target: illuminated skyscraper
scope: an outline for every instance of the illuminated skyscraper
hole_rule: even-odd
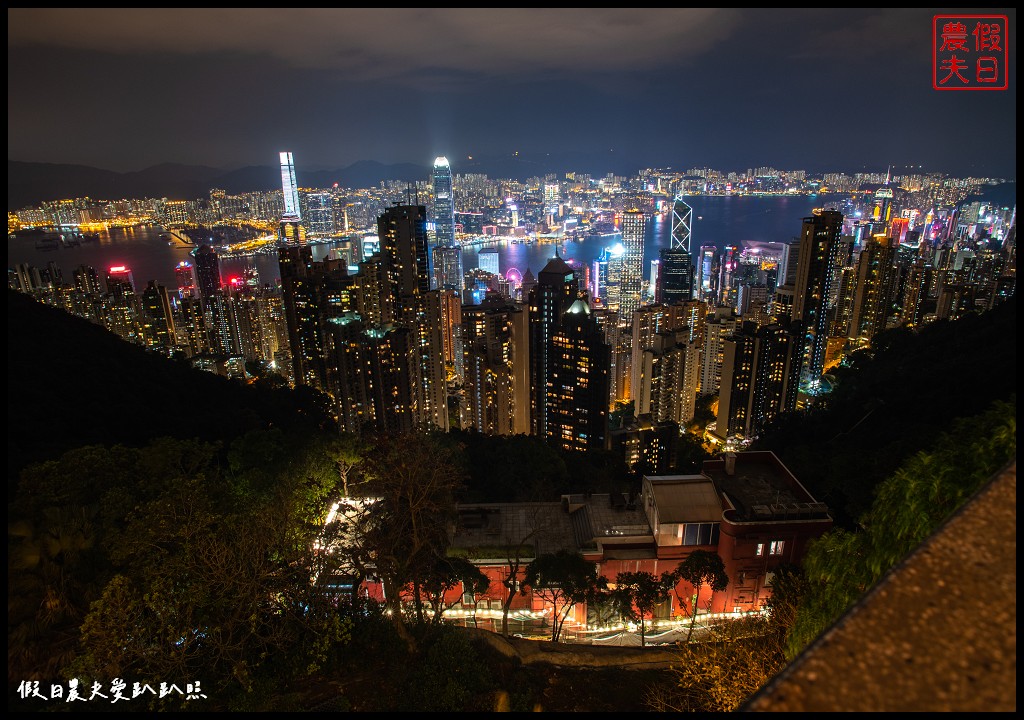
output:
[[[135,289],[133,277],[131,270],[126,266],[121,265],[110,267],[107,274],[106,279],[107,292],[112,295],[119,297],[125,296],[134,293]]]
[[[174,345],[176,341],[175,327],[170,302],[166,288],[150,280],[147,287],[142,294],[143,322],[143,337],[149,347],[168,348]]]
[[[462,309],[464,383],[467,409],[466,418],[468,426],[486,434],[517,434],[529,432],[529,359],[527,314],[522,306],[492,294],[479,305],[467,306]]]
[[[717,304],[717,274],[716,270],[717,250],[716,246],[702,246],[700,257],[700,294],[699,299],[712,302]]]
[[[279,227],[279,240],[284,243],[305,243],[305,229],[302,223],[300,206],[293,157],[291,152],[279,152],[281,171],[284,208]]]
[[[300,205],[299,200],[293,156],[291,152],[279,152],[280,159],[284,208],[284,212],[282,216],[282,221],[301,221]]]
[[[625,248],[620,242],[615,245],[602,249],[598,259],[594,261],[591,272],[592,296],[593,301],[600,300],[604,307],[619,313],[621,306],[621,283],[623,263]]]
[[[415,415],[417,422],[433,424],[444,429],[448,427],[441,297],[439,291],[430,291],[430,276],[428,270],[428,245],[426,225],[426,207],[422,205],[397,205],[386,210],[377,220],[383,268],[384,291],[382,295],[381,312],[384,323],[392,323],[412,330],[419,359],[415,372]]]
[[[222,286],[218,256],[215,249],[209,245],[201,245],[195,252],[195,271],[200,298],[205,302],[207,298],[212,297]]]
[[[593,317],[586,302],[578,298],[562,316],[552,337],[549,358],[544,437],[562,449],[572,450],[604,449],[607,431],[609,386],[610,348],[604,341],[604,334]]]
[[[198,291],[195,271],[193,265],[187,261],[181,261],[175,268],[175,277],[177,282],[179,298],[192,297],[196,297]]]
[[[720,270],[718,292],[719,303],[723,305],[734,305],[736,292],[734,281],[739,264],[740,252],[738,246],[725,246],[722,250],[720,261]]]
[[[546,437],[548,433],[546,400],[549,382],[549,359],[552,353],[551,346],[552,339],[565,312],[579,297],[578,281],[571,267],[557,255],[551,259],[538,275],[537,283],[529,292],[530,364],[531,429],[533,434]]]
[[[883,233],[873,236],[861,252],[857,267],[856,289],[848,333],[850,337],[860,337],[870,341],[877,334],[886,329],[886,324],[892,310],[892,281],[895,271],[894,263],[896,239]]]
[[[464,284],[464,277],[461,248],[453,245],[436,245],[431,251],[433,266],[432,286],[436,289],[455,290],[461,294]]]
[[[435,159],[433,167],[433,176],[435,239],[435,245],[451,246],[455,245],[455,232],[454,203],[451,168],[447,158],[442,156]]]
[[[660,251],[660,265],[658,283],[655,297],[657,302],[667,305],[685,303],[692,299],[693,287],[693,275],[690,252],[662,247]]]
[[[827,300],[835,275],[841,269],[840,256],[844,246],[840,241],[843,219],[842,213],[834,210],[824,210],[818,214],[804,218],[801,233],[792,315],[792,319],[801,321],[806,334],[804,366],[809,380],[814,381],[820,378],[823,371],[829,324]]]
[[[75,289],[80,292],[87,295],[98,296],[102,294],[102,289],[97,272],[94,267],[82,264],[73,273]]]
[[[335,234],[334,201],[332,193],[328,192],[314,192],[305,194],[306,220],[310,234],[325,237]]]
[[[443,273],[438,267],[443,258],[435,257],[435,247],[455,247],[455,229],[454,202],[451,167],[446,157],[441,156],[435,159],[432,172],[433,188],[433,201],[434,241],[430,247],[431,286],[435,288],[444,287],[438,282],[445,279],[450,287],[457,287],[453,278],[442,278]],[[461,280],[461,269],[458,276]]]
[[[662,248],[660,252],[660,261],[659,280],[655,297],[657,302],[667,305],[690,301],[693,297],[693,279],[691,243],[692,208],[678,196],[674,200],[672,219],[672,228],[669,248]]]
[[[499,260],[499,251],[495,248],[486,248],[479,251],[478,256],[478,267],[487,272],[496,275],[500,273]]]
[[[633,209],[623,213],[622,228],[622,242],[624,249],[621,274],[619,308],[621,322],[628,324],[632,323],[632,314],[641,305],[641,293],[643,274],[643,249],[648,217],[641,210]]]
[[[718,414],[715,434],[723,440],[735,435],[750,438],[758,433],[779,414],[795,410],[799,383],[802,343],[802,334],[797,325],[792,333],[788,326],[772,325],[759,329],[751,322],[744,322],[739,330],[724,341],[724,346]]]

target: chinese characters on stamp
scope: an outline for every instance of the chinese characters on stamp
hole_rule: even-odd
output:
[[[1008,26],[1007,15],[965,15],[936,15],[933,19],[933,87],[937,90],[1004,90],[1008,88]]]

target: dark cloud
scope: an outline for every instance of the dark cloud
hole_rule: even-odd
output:
[[[278,149],[292,149],[300,163],[338,167],[360,160],[428,164],[436,154],[453,157],[514,152],[614,153],[631,158],[637,165],[708,165],[728,170],[764,165],[820,170],[912,164],[955,173],[1010,175],[1015,173],[1015,84],[1007,92],[935,92],[931,86],[931,10],[896,9],[771,10],[647,8],[453,9],[15,9],[9,9],[9,159],[81,163],[133,171],[162,161],[231,166],[272,163]],[[1015,77],[1015,11],[1010,10],[1010,34],[1011,78]]]

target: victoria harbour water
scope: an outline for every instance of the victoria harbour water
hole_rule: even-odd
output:
[[[169,287],[176,287],[174,268],[183,260],[191,261],[190,248],[179,243],[171,245],[158,226],[114,228],[101,232],[98,239],[72,247],[59,246],[55,249],[39,249],[33,237],[21,236],[8,241],[8,268],[24,263],[45,269],[51,261],[63,272],[65,282],[70,282],[73,270],[83,264],[95,267],[102,277],[107,267],[124,264],[131,269],[137,289],[142,289],[150,279]],[[731,244],[742,248],[754,243],[786,243],[799,235],[802,219],[821,207],[834,207],[841,210],[845,195],[794,195],[790,196],[696,196],[685,199],[693,209],[691,249],[695,256],[699,247],[709,245],[720,248]],[[593,236],[577,242],[527,244],[504,241],[485,246],[463,248],[463,263],[466,270],[478,267],[478,251],[486,246],[498,249],[500,273],[505,274],[513,267],[525,276],[528,268],[535,276],[557,252],[569,262],[581,265],[595,260],[604,248],[615,241],[614,236]],[[262,254],[221,260],[222,277],[241,275],[246,268],[255,267],[262,283],[274,284],[280,279],[276,254]],[[669,246],[672,218],[670,212],[654,216],[646,232],[644,262],[645,274],[661,248]],[[314,260],[323,259],[337,244],[324,243],[312,245]]]

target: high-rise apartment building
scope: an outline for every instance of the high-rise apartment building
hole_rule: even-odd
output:
[[[552,339],[566,311],[573,305],[580,295],[578,281],[572,268],[556,254],[539,273],[537,283],[530,291],[529,301],[530,357],[530,413],[532,434],[544,437],[548,436],[548,406],[546,400],[548,390]]]
[[[713,316],[708,317],[704,327],[704,339],[701,370],[700,391],[702,395],[714,394],[718,393],[722,377],[722,367],[724,359],[724,341],[733,334],[740,322],[733,308],[728,306],[717,306]]]
[[[305,224],[307,225],[309,234],[321,237],[328,237],[335,234],[334,195],[329,192],[310,192],[305,194]]]
[[[198,285],[194,266],[189,262],[183,260],[176,266],[174,271],[178,290],[179,298],[198,297]]]
[[[170,348],[176,344],[176,335],[173,315],[169,297],[166,288],[150,280],[142,295],[143,323],[143,337],[149,347],[160,348]]]
[[[523,306],[490,293],[480,305],[462,307],[463,367],[467,426],[486,434],[529,434],[529,345],[528,314]]]
[[[83,294],[97,297],[103,293],[98,274],[94,267],[82,264],[73,273],[74,285],[76,290]]]
[[[121,265],[109,267],[106,277],[107,294],[117,297],[122,297],[133,294],[135,290],[133,275],[130,269],[127,266]]]
[[[807,379],[811,381],[817,381],[823,372],[829,325],[828,295],[832,288],[834,277],[841,267],[840,256],[844,248],[840,240],[844,215],[834,210],[825,210],[803,220],[794,290],[792,318],[802,322],[806,335],[804,355]]]
[[[891,295],[894,272],[895,240],[885,233],[874,235],[861,251],[857,267],[856,290],[848,336],[864,338],[869,341],[877,334],[886,329],[886,323],[891,314],[893,299]]]
[[[439,291],[430,291],[426,207],[422,205],[394,205],[378,217],[378,224],[384,283],[381,306],[382,321],[412,330],[419,360],[414,370],[416,423],[436,425],[447,430],[448,418],[441,297]]]
[[[589,307],[583,299],[578,299],[565,312],[551,338],[546,395],[545,438],[566,450],[604,449],[607,432],[609,384],[610,348],[603,340],[603,332],[591,315]]]
[[[328,320],[330,354],[328,363],[333,369],[333,393],[337,399],[339,422],[344,430],[354,433],[372,430],[394,434],[410,432],[416,427],[417,417],[416,381],[420,356],[414,332],[404,327],[366,325],[355,312],[348,312]]]
[[[330,391],[329,371],[326,359],[328,320],[352,309],[353,302],[350,295],[351,282],[345,264],[338,260],[312,261],[312,247],[305,244],[291,243],[278,249],[284,308],[287,323],[294,384],[311,386],[326,392]]]
[[[780,413],[795,411],[799,384],[802,343],[801,328],[771,325],[759,329],[753,322],[744,322],[739,330],[724,341],[722,375],[718,414],[715,434],[723,440],[732,436],[753,437]]]
[[[455,245],[447,246],[437,245],[432,248],[433,271],[432,286],[437,289],[454,290],[461,294],[464,287],[464,275],[461,248]]]
[[[194,252],[196,281],[200,298],[205,304],[206,299],[213,296],[223,286],[220,272],[219,259],[215,249],[211,246],[203,244]]]

